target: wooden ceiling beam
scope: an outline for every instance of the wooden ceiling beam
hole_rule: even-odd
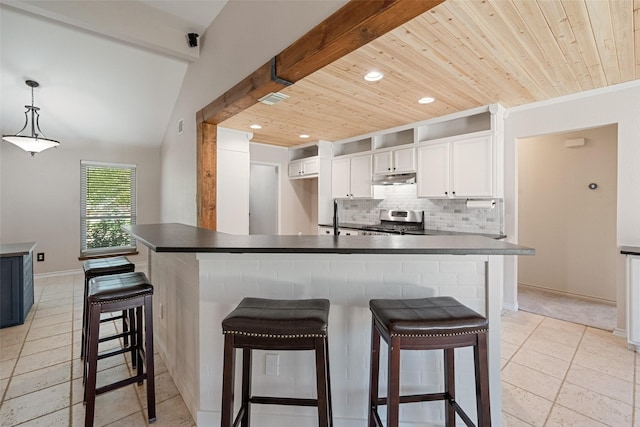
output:
[[[431,9],[445,0],[423,0],[417,1],[395,0],[388,1],[378,0],[376,1],[351,1],[276,56],[276,68],[278,77],[293,82],[297,81],[324,67]]]
[[[360,1],[352,0],[303,36],[275,57],[275,61],[265,64],[197,113],[198,122],[205,121],[212,124],[218,124],[257,103],[261,97],[284,88],[287,84],[281,80],[294,83],[399,26],[440,4],[445,0],[382,0]]]

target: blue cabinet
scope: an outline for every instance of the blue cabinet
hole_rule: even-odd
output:
[[[18,247],[18,245],[2,245],[0,253],[0,328],[22,324],[29,312],[34,302],[33,271],[33,263],[32,250],[35,245],[30,243],[23,247]]]

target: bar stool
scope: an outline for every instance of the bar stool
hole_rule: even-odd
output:
[[[455,375],[454,348],[472,346],[474,351],[476,395],[476,402],[479,426],[487,427],[491,425],[489,395],[487,347],[488,320],[449,296],[417,299],[374,299],[370,301],[370,309],[372,313],[372,329],[369,427],[383,426],[377,410],[379,405],[387,405],[387,427],[397,427],[399,420],[399,405],[405,403],[444,400],[446,404],[445,419],[447,427],[455,426],[457,413],[467,426],[474,426],[472,421],[455,400]],[[400,396],[400,350],[433,350],[444,349],[444,392],[406,396]],[[388,343],[388,397],[378,397],[380,351],[380,336]]]
[[[257,298],[244,298],[240,303],[221,323],[225,339],[224,348],[222,406],[222,417],[221,426],[226,427],[236,426],[241,420],[243,427],[250,426],[250,404],[269,404],[303,406],[317,406],[320,427],[333,426],[332,418],[327,330],[330,303],[327,299],[277,300]],[[251,353],[253,349],[268,350],[315,350],[316,368],[317,399],[310,399],[279,397],[253,396],[251,392]],[[235,348],[242,348],[242,404],[236,419],[233,418],[234,400]]]
[[[84,277],[83,321],[81,344],[81,359],[85,357],[87,341],[86,342],[88,319],[88,306],[87,301],[89,281],[93,278],[108,275],[126,273],[134,271],[135,265],[123,256],[88,260],[83,263]],[[122,319],[122,325],[123,333],[119,336],[123,337],[124,345],[127,346],[129,337],[128,330],[128,325],[129,321],[127,312],[124,311],[118,316],[103,319],[102,322]],[[132,363],[135,364],[134,356],[132,353]],[[120,338],[117,335],[112,338]]]
[[[87,300],[89,308],[88,314],[87,351],[84,363],[87,372],[84,394],[84,400],[86,404],[85,427],[93,426],[95,408],[95,400],[97,395],[137,382],[140,386],[146,379],[146,387],[149,423],[154,423],[156,418],[155,403],[152,303],[153,287],[149,282],[145,274],[140,271],[120,274],[96,277],[90,280]],[[129,346],[98,353],[98,347],[100,342],[99,331],[101,314],[127,310],[133,310],[135,314],[135,321],[131,325],[131,338]],[[130,377],[102,387],[96,387],[98,361],[105,358],[122,354],[130,351],[134,352],[136,360],[136,375]],[[146,373],[142,368],[146,366]]]

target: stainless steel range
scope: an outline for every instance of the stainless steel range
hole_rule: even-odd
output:
[[[379,217],[380,223],[378,224],[364,227],[360,234],[365,235],[383,235],[404,234],[408,232],[422,230],[424,229],[424,210],[381,210]]]

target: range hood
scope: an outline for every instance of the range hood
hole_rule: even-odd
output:
[[[372,182],[373,185],[393,185],[412,184],[416,184],[416,173],[407,173],[403,174],[376,175],[375,175]]]

